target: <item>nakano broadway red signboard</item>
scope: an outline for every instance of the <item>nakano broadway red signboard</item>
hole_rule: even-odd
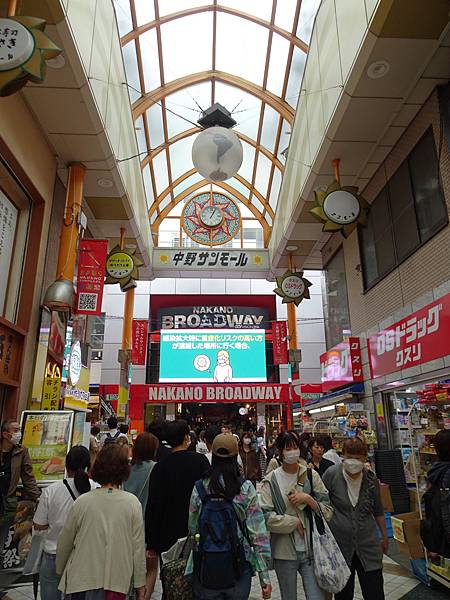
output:
[[[325,353],[320,356],[321,368],[322,390],[325,392],[354,383],[363,382],[362,361],[361,356],[360,341],[358,337],[350,337],[342,342]]]
[[[450,294],[447,294],[373,336],[369,337],[369,349],[372,372],[374,378],[386,375],[407,368],[423,364],[450,354]]]

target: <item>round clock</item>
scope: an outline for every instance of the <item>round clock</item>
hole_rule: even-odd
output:
[[[210,191],[199,194],[188,200],[183,209],[181,220],[182,227],[187,235],[198,244],[210,246],[221,245],[226,243],[233,239],[239,232],[241,227],[241,216],[239,208],[235,200],[223,193],[214,191]]]
[[[206,205],[201,211],[200,215],[200,219],[203,224],[208,227],[218,227],[222,223],[224,216],[221,209],[216,206]]]
[[[109,276],[116,279],[123,279],[130,276],[134,269],[134,264],[132,256],[124,252],[117,252],[109,256],[106,265],[106,271]]]

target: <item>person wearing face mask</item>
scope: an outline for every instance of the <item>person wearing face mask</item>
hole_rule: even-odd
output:
[[[151,558],[166,551],[179,539],[188,535],[188,515],[191,494],[196,481],[203,478],[210,468],[210,464],[205,455],[187,450],[191,442],[189,424],[182,419],[168,422],[166,434],[166,439],[171,448],[171,454],[161,459],[154,467],[150,477],[148,498],[145,515],[147,557]]]
[[[345,588],[335,596],[335,600],[353,600],[354,594],[355,571],[358,575],[364,600],[384,600],[382,565],[383,554],[388,552],[388,540],[379,484],[375,474],[364,466],[367,460],[367,445],[359,438],[346,439],[343,445],[343,462],[328,469],[323,476],[323,481],[329,492],[334,511],[330,527],[351,571],[351,575]],[[382,538],[380,543],[377,527],[380,531]]]
[[[0,472],[0,551],[2,551],[9,528],[14,520],[17,504],[16,490],[20,479],[22,483],[25,498],[35,501],[39,498],[40,492],[33,474],[31,460],[27,448],[21,445],[21,432],[19,423],[11,419],[6,421],[1,425]]]
[[[277,438],[276,443],[282,465],[265,476],[261,492],[261,506],[265,515],[267,528],[271,535],[272,555],[281,594],[281,600],[297,600],[297,575],[300,574],[305,594],[308,600],[325,600],[324,592],[319,588],[314,574],[313,557],[313,549],[310,542],[310,521],[308,511],[321,511],[325,519],[329,520],[333,512],[328,493],[317,472],[308,468],[305,459],[306,447],[300,443],[299,438],[294,432],[283,432]]]
[[[242,469],[244,478],[252,482],[256,489],[256,482],[261,479],[261,472],[259,456],[252,443],[252,438],[250,432],[244,432],[241,438],[239,448],[239,455],[241,459]]]

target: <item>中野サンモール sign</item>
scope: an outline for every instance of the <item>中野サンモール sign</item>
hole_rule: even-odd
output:
[[[153,267],[158,270],[206,270],[210,269],[218,271],[247,271],[251,272],[258,271],[264,271],[269,269],[269,257],[268,250],[263,249],[257,250],[235,250],[231,249],[227,250],[187,249],[158,248],[153,250]]]

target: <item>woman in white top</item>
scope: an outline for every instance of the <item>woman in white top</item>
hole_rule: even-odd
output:
[[[40,570],[41,594],[42,600],[58,600],[62,597],[58,589],[59,577],[56,573],[55,563],[58,538],[66,520],[69,512],[76,498],[96,487],[95,483],[88,478],[87,471],[90,467],[90,454],[86,447],[80,446],[73,446],[66,457],[66,463],[67,479],[54,483],[43,490],[34,518],[33,526],[36,531],[46,531],[43,549],[43,555]]]
[[[92,471],[92,477],[101,487],[81,497],[75,502],[58,539],[56,562],[56,570],[61,576],[59,588],[65,595],[66,600],[124,600],[132,582],[136,592],[136,600],[144,600],[146,577],[144,530],[142,507],[136,496],[119,488],[131,473],[126,450],[117,443],[109,443],[99,452]]]

